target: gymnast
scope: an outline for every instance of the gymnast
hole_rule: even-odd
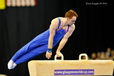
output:
[[[68,39],[72,34],[75,29],[75,22],[78,16],[76,12],[74,10],[70,10],[65,13],[65,17],[60,17],[54,18],[51,22],[49,29],[45,31],[37,36],[32,40],[29,42],[15,53],[13,57],[12,57],[8,63],[8,69],[13,69],[19,64],[23,62],[27,61],[40,54],[46,52],[46,58],[49,59],[51,58],[52,54],[52,48],[60,41],[59,45],[56,51],[57,58],[58,56],[59,58],[62,53],[60,52],[61,50],[64,46],[68,40]]]

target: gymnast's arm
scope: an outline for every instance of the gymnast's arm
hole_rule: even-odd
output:
[[[48,48],[51,49],[52,49],[53,43],[53,39],[55,35],[56,30],[58,27],[58,19],[56,18],[52,20],[51,23],[49,30],[50,28],[50,34],[48,42]]]
[[[60,42],[60,43],[57,49],[56,54],[59,56],[57,57],[61,56],[57,54],[60,54],[61,49],[62,49],[68,40],[68,39],[72,34],[75,29],[75,25],[74,24],[70,26],[69,29],[69,30],[64,36]]]
[[[55,35],[56,30],[58,27],[58,19],[56,18],[52,20],[50,27],[50,34],[48,42],[48,49],[46,53],[46,58],[49,59],[51,58],[52,52],[53,40],[53,39]]]

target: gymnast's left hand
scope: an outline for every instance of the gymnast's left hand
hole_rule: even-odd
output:
[[[52,52],[48,52],[47,50],[46,54],[46,58],[49,59],[51,58],[52,54]]]
[[[56,51],[56,53],[57,57],[61,57],[62,53],[60,51]]]

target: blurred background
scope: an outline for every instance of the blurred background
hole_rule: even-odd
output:
[[[27,66],[28,62],[26,62],[22,63],[13,70],[8,70],[7,68],[7,64],[10,59],[15,53],[17,51],[23,46],[35,37],[49,28],[50,23],[53,18],[58,17],[64,17],[65,12],[66,12],[71,9],[72,9],[77,12],[79,16],[75,24],[76,28],[76,29],[73,34],[69,39],[69,40],[61,52],[64,54],[65,60],[77,60],[80,53],[87,53],[90,59],[109,59],[113,60],[114,58],[114,42],[113,37],[114,29],[112,25],[112,20],[113,16],[112,11],[112,0],[36,0],[36,5],[31,7],[27,6],[19,7],[6,7],[6,9],[2,10],[0,10],[0,74],[5,74],[9,76],[17,76],[15,75],[24,76],[29,76],[28,68]],[[33,60],[47,60],[45,57],[45,53],[42,54],[32,59]],[[50,60],[54,59],[55,52],[58,46],[58,44],[53,50],[53,55],[51,59]]]

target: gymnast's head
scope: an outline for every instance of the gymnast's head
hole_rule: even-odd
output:
[[[74,10],[70,10],[65,13],[65,18],[67,18],[67,21],[69,25],[75,24],[76,18],[77,20],[78,15]]]

